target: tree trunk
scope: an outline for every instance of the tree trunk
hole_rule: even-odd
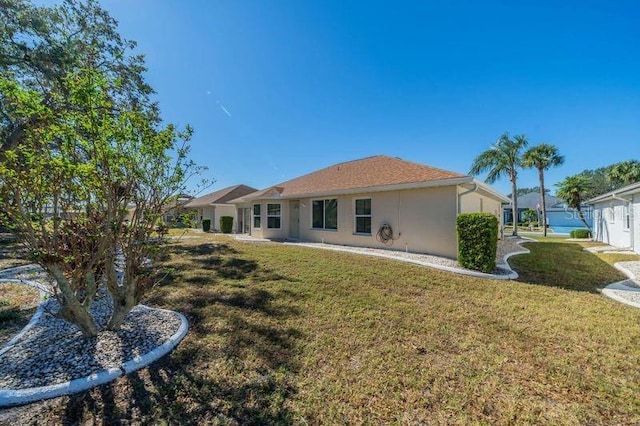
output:
[[[55,279],[62,294],[57,298],[61,306],[58,316],[63,319],[77,326],[82,332],[85,337],[94,337],[99,333],[95,321],[90,312],[90,306],[85,306],[79,301],[69,283],[59,267],[55,265],[47,265],[47,269]]]
[[[113,311],[110,319],[107,325],[107,329],[114,331],[119,329],[128,313],[137,305],[138,301],[136,295],[138,279],[133,271],[134,269],[131,264],[132,260],[127,259],[123,262],[122,281],[117,278],[116,256],[114,252],[107,256],[107,287],[113,301]]]
[[[588,230],[591,231],[591,229],[586,220],[584,217],[583,213],[579,204],[578,205],[576,208],[578,213],[579,218],[583,223]]]
[[[546,211],[545,189],[544,184],[544,172],[542,168],[540,168],[539,171],[540,188],[541,194],[542,212],[542,216],[543,236],[546,237],[547,235]]]
[[[513,225],[513,230],[512,235],[517,236],[518,217],[517,198],[516,192],[517,192],[516,178],[513,173],[511,178],[512,188],[512,203]]]
[[[128,313],[137,305],[137,300],[136,302],[135,297],[127,292],[123,295],[113,296],[113,312],[108,324],[107,325],[107,329],[114,331],[119,329]]]

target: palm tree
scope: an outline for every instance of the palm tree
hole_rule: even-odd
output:
[[[581,206],[584,195],[591,189],[591,183],[588,177],[581,175],[576,175],[565,178],[562,182],[555,184],[558,188],[556,195],[560,198],[567,202],[568,207],[575,208],[577,211],[580,219],[588,229],[591,229],[584,217]]]
[[[475,158],[470,171],[470,175],[478,175],[484,172],[489,171],[485,180],[490,185],[502,177],[508,176],[511,183],[512,189],[511,193],[513,218],[514,222],[513,235],[517,237],[517,223],[518,219],[517,200],[517,169],[522,166],[521,161],[521,151],[529,143],[524,135],[515,136],[513,140],[509,137],[508,133],[504,133],[491,148],[483,152]]]
[[[539,184],[542,203],[542,216],[543,236],[547,236],[545,188],[544,183],[544,171],[552,167],[560,165],[564,163],[564,157],[559,154],[556,146],[542,143],[542,144],[532,147],[523,154],[522,161],[524,167],[533,168],[538,170],[540,185]]]
[[[607,168],[606,172],[605,172],[607,180],[615,186],[620,187],[628,185],[640,181],[640,161],[636,160],[629,160],[614,164]]]

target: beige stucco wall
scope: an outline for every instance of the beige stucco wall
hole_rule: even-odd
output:
[[[480,212],[493,214],[498,218],[500,228],[502,225],[502,215],[501,213],[503,208],[501,202],[477,192],[464,193],[467,192],[465,188],[459,187],[459,194],[465,194],[460,196],[459,207],[459,213],[471,213]]]
[[[202,220],[209,219],[211,222],[211,230],[220,230],[220,223],[219,221],[221,216],[232,216],[234,219],[234,223],[233,227],[234,233],[237,228],[237,209],[235,205],[228,205],[219,204],[210,206],[198,208],[198,227],[201,227]]]
[[[338,230],[324,230],[312,229],[312,198],[300,200],[300,240],[307,241],[368,247],[383,247],[392,249],[435,254],[450,257],[456,257],[455,221],[457,205],[457,195],[455,186],[445,187],[416,189],[334,197],[338,199]],[[355,199],[371,198],[372,210],[372,235],[355,234]],[[386,224],[391,226],[394,236],[393,244],[387,246],[376,240],[376,234],[381,225]]]
[[[252,203],[246,206],[250,208],[251,218],[250,224],[252,228],[250,232],[252,236],[257,238],[280,239],[288,238],[289,224],[289,200],[271,200],[269,201],[261,201]],[[278,229],[273,229],[267,228],[267,204],[281,204],[281,227]],[[254,228],[254,223],[253,208],[254,204],[261,204],[261,228]],[[245,207],[244,203],[243,205],[238,205],[238,207]]]
[[[495,215],[501,220],[501,202],[475,192],[458,197],[467,189],[455,186],[403,190],[379,192],[365,194],[299,199],[299,240],[303,241],[365,247],[376,247],[421,253],[426,253],[457,258],[457,245],[455,229],[457,212],[487,212]],[[290,238],[290,200],[271,200],[239,205],[235,207],[249,207],[253,213],[253,205],[257,203],[261,205],[261,225],[259,229],[253,227],[253,214],[251,218],[251,235],[257,238],[280,239]],[[338,199],[338,230],[312,229],[312,200],[333,198]],[[372,235],[355,234],[355,199],[371,198],[372,210]],[[277,229],[267,229],[267,204],[281,204],[281,227]],[[386,245],[376,240],[376,234],[381,225],[386,223],[391,226],[394,236],[393,244]]]

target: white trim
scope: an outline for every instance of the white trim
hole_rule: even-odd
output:
[[[337,190],[331,190],[306,193],[298,193],[284,196],[280,195],[265,195],[248,198],[251,194],[240,199],[232,200],[228,203],[237,204],[259,200],[271,200],[290,199],[313,198],[318,199],[343,195],[354,195],[390,191],[436,187],[461,185],[466,184],[473,183],[479,186],[481,191],[490,197],[498,200],[504,203],[509,203],[510,199],[484,183],[476,179],[469,176],[463,176],[463,177],[438,180],[387,185],[383,185]],[[269,192],[270,187],[260,192]]]
[[[251,227],[253,229],[262,229],[262,212],[261,203],[254,203],[252,204],[251,205],[251,216],[252,220]],[[260,224],[260,226],[256,227],[255,224],[255,217],[259,218]],[[255,215],[255,206],[259,206],[259,215]]]
[[[311,230],[316,231],[338,231],[338,227],[339,223],[338,219],[339,211],[339,202],[338,198],[320,198],[316,199],[311,199],[310,218]],[[332,201],[333,199],[336,203],[336,228],[326,228],[326,201]],[[314,222],[313,218],[314,210],[313,206],[314,202],[322,202],[323,210],[323,228],[314,227]]]
[[[358,231],[357,226],[357,220],[359,217],[368,218],[370,219],[370,227],[372,230],[373,218],[373,208],[372,197],[365,198],[353,198],[353,214],[354,222],[353,220],[354,230],[354,235],[367,236],[371,236],[372,232],[366,232]],[[369,200],[370,208],[369,207],[370,212],[368,215],[364,214],[365,215],[357,215],[357,201],[363,200],[365,200],[363,201]]]
[[[282,203],[266,203],[266,229],[282,229]],[[270,227],[269,224],[269,218],[274,218],[272,217],[277,217],[279,220],[279,225],[281,226],[275,227]],[[269,208],[270,204],[272,206],[276,206],[276,204],[279,208],[279,214],[277,215],[270,215],[269,212]]]

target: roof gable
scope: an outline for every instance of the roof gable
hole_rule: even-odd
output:
[[[465,175],[384,155],[380,155],[357,160],[340,163],[273,186],[253,194],[247,198],[272,197],[276,191],[280,197],[288,198],[297,196],[327,193],[406,184],[447,180],[466,177]]]
[[[227,187],[219,190],[194,199],[185,204],[185,207],[202,207],[217,204],[225,204],[234,199],[247,195],[256,191],[256,189],[243,184]]]

